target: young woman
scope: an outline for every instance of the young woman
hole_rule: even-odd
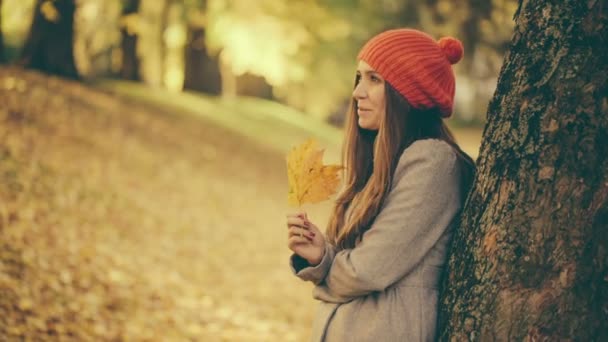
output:
[[[448,36],[437,41],[425,33],[411,29],[397,29],[383,32],[369,40],[359,53],[355,85],[346,123],[343,159],[345,167],[345,187],[338,197],[325,235],[302,213],[287,215],[288,247],[294,252],[290,259],[291,270],[301,279],[314,282],[313,297],[320,301],[312,329],[312,341],[409,341],[430,341],[435,339],[439,286],[452,233],[474,177],[474,162],[458,146],[442,119],[451,116],[455,89],[454,76],[451,65],[459,61],[463,53],[462,43]]]

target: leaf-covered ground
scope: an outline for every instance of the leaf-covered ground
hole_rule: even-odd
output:
[[[290,275],[284,215],[291,210],[286,204],[287,189],[284,156],[219,126],[196,117],[167,112],[142,103],[120,98],[79,84],[12,69],[0,69],[0,272],[0,340],[151,341],[307,341],[315,303],[310,294],[311,286]],[[327,218],[327,205],[308,209],[320,224]]]

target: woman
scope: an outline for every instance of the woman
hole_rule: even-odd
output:
[[[430,341],[435,339],[439,286],[452,233],[474,177],[474,162],[458,146],[442,119],[451,116],[455,89],[454,76],[451,65],[459,61],[463,53],[462,43],[450,36],[436,41],[425,33],[411,29],[396,29],[381,33],[366,43],[359,54],[355,86],[346,123],[343,162],[346,167],[345,187],[338,197],[325,235],[302,213],[287,215],[288,247],[294,252],[290,259],[291,270],[300,278],[314,283],[313,295],[320,303],[312,328],[312,341]]]

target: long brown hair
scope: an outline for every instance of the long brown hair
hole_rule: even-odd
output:
[[[458,146],[453,135],[443,121],[437,110],[419,110],[412,108],[404,97],[385,81],[386,111],[377,131],[372,131],[361,128],[358,124],[356,99],[352,98],[350,104],[345,124],[345,136],[342,149],[342,162],[345,167],[344,188],[337,199],[326,232],[328,240],[333,245],[342,248],[354,248],[357,239],[368,229],[379,212],[388,193],[397,163],[403,151],[416,140],[431,138],[443,140],[453,147],[464,163],[463,188],[464,200],[473,181],[475,169],[474,161]],[[344,217],[350,205],[349,219]]]

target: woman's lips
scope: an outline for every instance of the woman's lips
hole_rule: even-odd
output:
[[[368,109],[365,109],[359,108],[358,107],[357,112],[359,115],[364,114],[366,114],[370,112],[372,110]]]

